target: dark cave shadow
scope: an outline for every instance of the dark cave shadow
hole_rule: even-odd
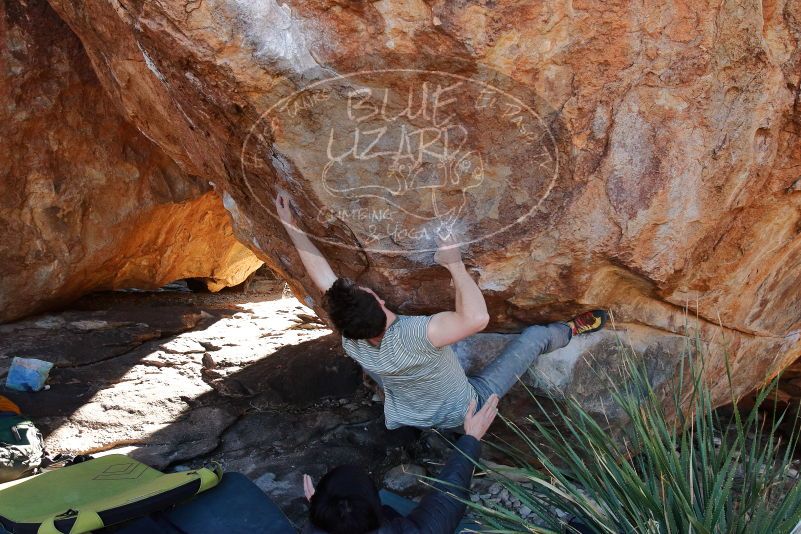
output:
[[[229,375],[214,379],[214,369],[204,371],[207,382],[215,386],[215,392],[206,393],[194,400],[200,404],[206,396],[230,396],[231,401],[246,399],[250,402],[261,402],[300,408],[306,407],[325,398],[351,397],[361,383],[361,370],[357,363],[345,355],[341,347],[340,335],[329,334],[296,344],[283,346],[267,357],[261,359]]]

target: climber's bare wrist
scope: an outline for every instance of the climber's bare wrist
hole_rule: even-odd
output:
[[[459,262],[450,263],[444,266],[451,274],[453,276],[462,274],[466,273],[466,267],[462,261],[457,261]]]
[[[305,233],[293,222],[289,223],[284,223],[284,227],[288,235],[296,247],[302,247],[305,245],[305,241],[308,239]]]

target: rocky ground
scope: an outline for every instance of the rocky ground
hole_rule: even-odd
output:
[[[46,390],[24,394],[3,388],[2,393],[16,401],[44,432],[49,453],[91,454],[124,453],[165,471],[217,461],[227,470],[244,473],[281,506],[295,523],[301,523],[306,512],[300,477],[305,472],[317,479],[335,464],[350,463],[365,465],[377,480],[413,497],[425,490],[410,473],[436,472],[447,446],[435,434],[413,435],[385,430],[381,406],[363,384],[359,368],[341,352],[338,339],[276,281],[257,279],[245,292],[193,293],[180,286],[157,292],[116,292],[91,295],[67,310],[0,326],[0,377],[4,377],[13,356],[37,357],[55,363]]]
[[[381,404],[363,383],[359,368],[342,353],[338,337],[320,323],[311,310],[294,298],[282,282],[258,276],[242,287],[215,294],[191,291],[184,282],[160,290],[99,293],[85,298],[67,310],[0,326],[0,381],[4,379],[13,356],[42,358],[55,364],[45,391],[21,393],[2,388],[2,393],[16,401],[44,432],[49,453],[127,454],[164,471],[180,470],[217,461],[225,470],[245,473],[300,526],[307,514],[300,479],[304,472],[317,479],[335,464],[350,463],[364,465],[381,485],[416,499],[426,490],[416,475],[437,473],[449,449],[444,439],[431,431],[420,434],[385,430]],[[501,506],[535,522],[532,512],[492,481],[478,475],[475,479],[473,500],[489,507]],[[793,386],[798,374],[791,371],[784,382]]]
[[[316,480],[333,466],[349,462],[365,466],[381,486],[415,499],[427,491],[417,476],[437,473],[450,449],[444,438],[433,432],[387,431],[383,425],[383,405],[363,383],[360,370],[341,350],[339,339],[287,290],[283,282],[257,276],[240,288],[215,294],[191,291],[185,283],[172,284],[158,291],[119,291],[89,295],[67,310],[0,325],[0,378],[3,383],[13,356],[34,357],[55,363],[46,390],[25,394],[0,387],[0,392],[17,402],[42,430],[49,454],[126,454],[166,472],[217,462],[226,470],[245,473],[300,526],[308,513],[302,493],[301,474],[308,473]],[[475,499],[489,506],[516,504],[497,491],[497,487],[480,475],[474,478]]]

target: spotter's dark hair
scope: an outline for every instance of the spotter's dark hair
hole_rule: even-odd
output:
[[[358,287],[355,282],[347,278],[338,278],[326,292],[323,299],[323,306],[340,334],[347,338],[354,339],[368,339],[380,336],[386,326],[386,315],[378,301],[374,295]]]
[[[311,499],[310,506],[310,520],[312,524],[330,534],[363,534],[379,528],[381,515],[381,504],[376,486],[363,468],[351,465],[343,465],[333,469],[320,480]]]

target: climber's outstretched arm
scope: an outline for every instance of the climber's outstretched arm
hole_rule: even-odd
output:
[[[325,257],[302,230],[296,224],[291,210],[289,197],[285,192],[280,192],[275,199],[276,210],[281,221],[298,252],[304,267],[317,287],[323,292],[327,291],[333,284],[337,278]]]
[[[485,300],[480,290],[465,268],[458,248],[452,239],[442,243],[435,256],[435,261],[450,271],[455,289],[455,310],[434,314],[428,324],[427,336],[432,345],[439,348],[456,342],[484,329],[489,321]]]

